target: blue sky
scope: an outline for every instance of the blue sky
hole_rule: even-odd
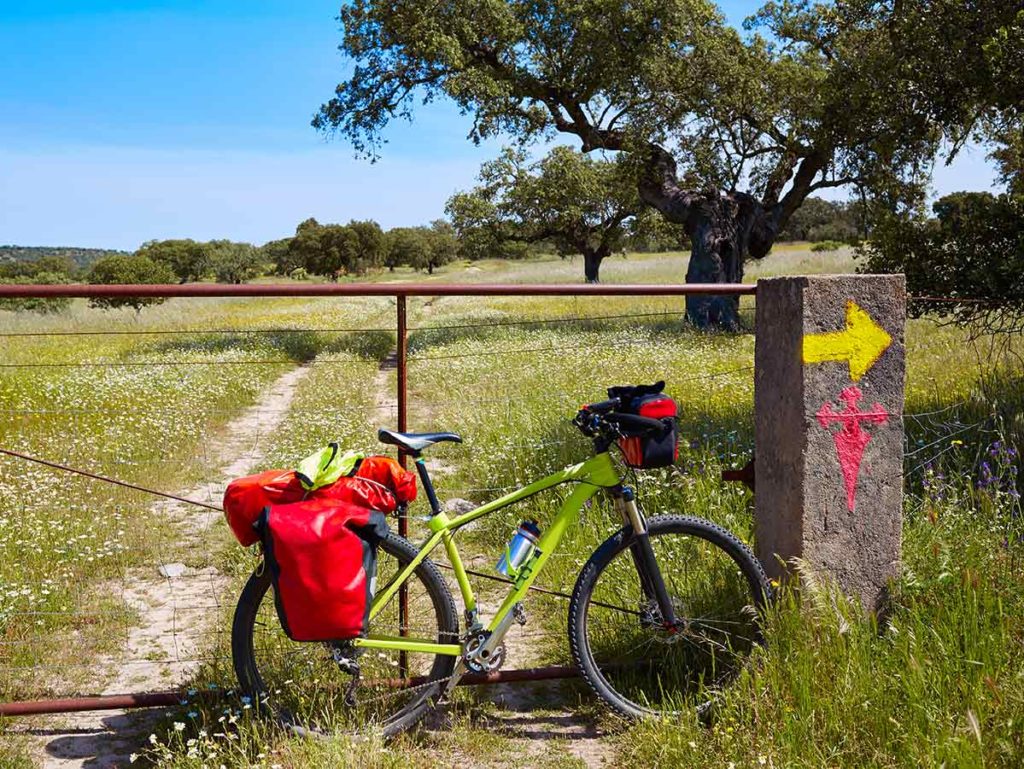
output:
[[[337,0],[160,1],[0,0],[0,244],[93,246],[133,249],[148,238],[229,238],[259,243],[290,234],[298,222],[312,215],[324,222],[373,217],[386,227],[423,223],[442,214],[445,200],[454,190],[470,186],[480,163],[497,153],[498,143],[477,147],[465,139],[470,123],[448,104],[436,103],[419,110],[414,125],[394,124],[381,162],[358,160],[344,141],[328,141],[308,126],[313,113],[346,72],[338,47]],[[935,184],[938,191],[990,188],[992,173],[977,148],[951,168],[940,169]],[[760,4],[735,0],[721,4],[736,23]]]

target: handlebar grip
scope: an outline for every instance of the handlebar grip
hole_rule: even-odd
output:
[[[617,413],[610,413],[604,416],[607,421],[615,423],[623,427],[650,432],[655,430],[659,433],[665,433],[670,427],[660,420],[636,415]]]
[[[619,398],[612,398],[607,400],[586,405],[581,410],[593,413],[604,414],[613,410],[619,407],[621,403]]]

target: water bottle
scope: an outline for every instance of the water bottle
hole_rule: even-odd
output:
[[[537,550],[540,534],[540,529],[536,520],[530,520],[521,523],[496,566],[496,570],[504,576],[514,578],[520,569],[531,557]]]

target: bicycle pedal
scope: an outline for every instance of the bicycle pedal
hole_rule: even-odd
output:
[[[528,619],[526,611],[521,602],[514,605],[513,610],[513,618],[515,622],[521,626],[525,625]]]

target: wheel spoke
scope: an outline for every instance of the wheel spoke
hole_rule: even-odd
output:
[[[599,676],[594,686],[616,709],[630,716],[648,712],[674,713],[688,704],[699,707],[709,698],[709,688],[720,687],[735,675],[759,637],[757,612],[749,609],[759,606],[762,598],[752,586],[765,582],[762,572],[744,547],[707,524],[672,516],[650,521],[650,541],[678,622],[674,631],[665,627],[659,604],[645,593],[628,544],[625,539],[598,565],[588,583],[586,600],[578,602],[570,621],[570,629],[577,637],[584,631],[577,658],[589,678],[588,668]]]
[[[421,704],[439,694],[438,680],[448,678],[455,659],[427,653],[406,652],[407,676],[419,679],[420,684],[412,687],[396,685],[401,679],[398,650],[358,649],[346,642],[318,643],[299,643],[291,641],[280,626],[268,577],[263,578],[248,610],[248,632],[248,642],[235,647],[246,647],[239,672],[244,690],[253,689],[268,709],[291,725],[314,731],[360,730],[371,724],[380,724],[388,735],[414,723],[422,712]],[[422,564],[408,581],[409,621],[400,626],[396,602],[388,602],[374,618],[369,629],[371,633],[397,636],[404,630],[411,636],[447,642],[458,638],[458,624],[450,594],[435,568]],[[393,580],[403,563],[409,563],[416,548],[397,537],[389,537],[378,550],[378,578],[381,585]],[[355,689],[356,703],[354,707],[347,702],[354,671],[347,660],[357,660],[360,677]]]

